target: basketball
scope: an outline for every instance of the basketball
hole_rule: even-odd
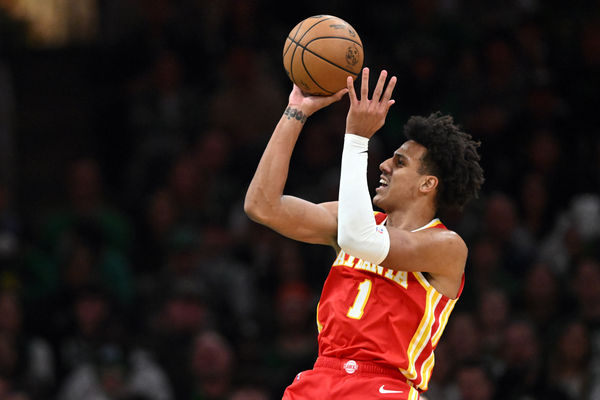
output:
[[[286,38],[283,53],[283,64],[289,78],[306,94],[324,96],[332,95],[346,86],[346,78],[350,76],[357,77],[362,68],[364,56],[362,43],[357,33],[352,26],[345,21],[337,17],[329,15],[318,15],[307,18],[296,25]]]

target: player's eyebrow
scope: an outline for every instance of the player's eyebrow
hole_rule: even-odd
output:
[[[407,161],[410,159],[405,155],[404,154],[397,152],[399,151],[396,151],[393,153],[396,158],[402,159],[402,161]]]

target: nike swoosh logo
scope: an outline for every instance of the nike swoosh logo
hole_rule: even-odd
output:
[[[386,385],[382,385],[379,389],[379,392],[382,394],[398,394],[403,393],[403,391],[397,390],[393,390],[385,389],[384,386]]]

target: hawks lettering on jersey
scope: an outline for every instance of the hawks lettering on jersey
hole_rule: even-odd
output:
[[[340,250],[333,264],[323,288],[317,311],[317,324],[319,331],[319,355],[345,359],[366,360],[398,368],[411,386],[425,392],[434,364],[434,350],[440,338],[457,299],[450,299],[437,291],[421,272],[409,272],[380,266],[352,256]],[[446,229],[438,218],[419,229],[438,228]],[[378,212],[375,217],[378,224],[384,223],[386,215]]]

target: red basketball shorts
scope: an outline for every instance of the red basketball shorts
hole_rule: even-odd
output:
[[[387,368],[368,362],[325,357],[319,357],[312,370],[303,371],[296,376],[292,384],[288,386],[283,395],[283,400],[368,400],[372,399],[383,400],[419,400],[419,392],[408,384],[406,380],[398,370],[391,368]]]

